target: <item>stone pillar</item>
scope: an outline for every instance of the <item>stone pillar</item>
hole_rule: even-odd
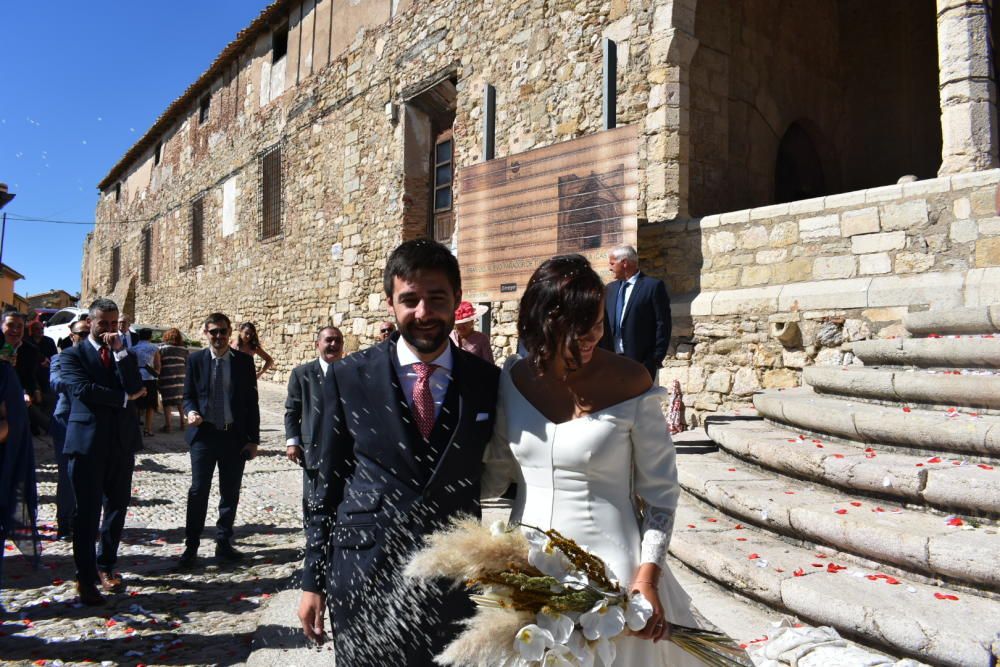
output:
[[[660,221],[686,216],[688,211],[689,190],[690,122],[690,65],[699,42],[693,35],[697,0],[675,0],[657,5],[655,10],[650,52],[649,80],[650,90],[644,133],[646,137],[646,218],[651,221]]]
[[[937,22],[940,98],[942,130],[942,162],[939,175],[990,169],[998,166],[998,140],[996,88],[990,77],[991,65],[988,49],[989,31],[986,0],[937,0]]]

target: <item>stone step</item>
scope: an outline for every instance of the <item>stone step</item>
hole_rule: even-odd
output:
[[[973,520],[947,517],[919,510],[908,509],[862,497],[849,496],[790,478],[740,465],[720,453],[685,458],[678,469],[681,487],[703,501],[741,520],[793,538],[829,546],[886,564],[894,565],[927,577],[940,577],[966,585],[1000,592],[1000,531],[991,523],[982,523],[975,529]]]
[[[966,407],[1000,411],[1000,374],[987,371],[976,371],[959,374],[930,370],[905,369],[893,367],[825,366],[810,366],[803,369],[803,383],[811,386],[820,393],[875,400],[923,404],[947,407]]]
[[[909,504],[921,504],[947,511],[955,511],[975,516],[1000,517],[1000,466],[941,457],[923,457],[884,451],[881,447],[824,438],[817,438],[775,426],[762,420],[718,415],[710,417],[706,422],[707,436],[729,453],[742,459],[775,471],[848,491]]]
[[[821,433],[861,443],[892,445],[935,453],[968,454],[986,457],[1000,457],[1000,417],[959,410],[949,412],[911,408],[907,406],[887,406],[824,396],[816,393],[809,388],[798,388],[789,390],[767,391],[753,395],[753,404],[761,416],[792,428]]]
[[[1000,303],[995,305],[947,310],[935,310],[907,314],[904,319],[904,326],[911,333],[917,336],[955,334],[982,334],[1000,332]]]
[[[898,656],[907,656],[944,666],[990,665],[990,644],[996,632],[996,623],[985,619],[1000,619],[1000,603],[975,594],[884,575],[879,570],[846,563],[821,552],[795,546],[759,530],[736,527],[743,525],[721,514],[715,514],[696,506],[683,495],[669,551],[687,566],[727,588],[760,601],[777,610],[797,615],[813,625],[830,625],[844,635]]]
[[[851,344],[851,351],[868,366],[914,366],[924,368],[1000,368],[1000,337],[974,336],[957,336],[953,337],[918,338],[899,338],[884,340],[869,340],[857,341]]]

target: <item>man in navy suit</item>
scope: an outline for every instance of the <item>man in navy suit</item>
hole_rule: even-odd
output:
[[[219,472],[219,514],[215,539],[215,556],[219,561],[239,562],[245,557],[231,545],[231,541],[245,463],[257,455],[260,421],[256,372],[251,356],[230,348],[231,322],[225,314],[213,313],[205,320],[204,333],[208,340],[208,347],[190,355],[187,361],[183,400],[188,427],[184,436],[191,449],[192,483],[189,489],[185,531],[185,549],[178,563],[183,567],[191,567],[195,562],[206,519],[211,483],[217,465]]]
[[[609,269],[616,279],[606,286],[606,301],[605,334],[601,341],[601,346],[643,364],[655,382],[670,342],[671,320],[669,297],[664,282],[639,272],[638,255],[632,246],[625,245],[614,248],[609,254]]]
[[[320,442],[319,435],[323,412],[323,381],[330,364],[342,358],[344,343],[343,334],[337,327],[327,326],[317,331],[316,348],[318,357],[293,369],[290,375],[288,384],[284,420],[287,458],[303,467],[303,509],[304,523],[309,524],[309,499],[316,485]]]
[[[103,605],[104,599],[97,587],[98,580],[105,592],[118,592],[124,589],[123,581],[114,571],[121,536],[131,495],[131,486],[135,452],[143,446],[136,409],[132,401],[145,395],[135,356],[124,348],[118,329],[118,308],[114,301],[102,298],[94,301],[89,308],[90,333],[84,342],[60,353],[59,380],[71,399],[63,452],[68,458],[68,469],[76,505],[73,523],[73,551],[80,602],[87,605]],[[99,522],[100,547],[95,556]]]
[[[324,385],[324,408],[317,488],[312,499],[299,616],[308,639],[324,642],[324,613],[330,612],[338,666],[347,667],[363,665],[426,666],[460,632],[462,620],[474,612],[467,592],[403,582],[401,572],[409,556],[422,545],[424,538],[460,513],[479,516],[481,460],[494,425],[499,369],[452,344],[449,337],[461,294],[460,267],[447,247],[422,238],[402,244],[391,254],[383,276],[387,303],[399,326],[389,339],[329,366]]]

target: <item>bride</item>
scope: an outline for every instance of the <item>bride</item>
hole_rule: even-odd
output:
[[[618,640],[614,667],[652,667],[658,665],[701,665],[699,661],[664,639],[669,636],[671,622],[695,627],[689,598],[668,571],[665,561],[679,493],[674,450],[661,409],[666,391],[652,386],[649,374],[642,365],[597,347],[604,328],[604,285],[587,260],[579,255],[563,255],[547,260],[534,272],[521,299],[517,328],[527,358],[509,358],[501,376],[494,438],[486,454],[482,497],[497,497],[512,481],[518,485],[511,520],[544,529],[554,528],[602,558],[622,586],[643,593],[655,610],[644,629]],[[635,497],[642,499],[641,519]]]

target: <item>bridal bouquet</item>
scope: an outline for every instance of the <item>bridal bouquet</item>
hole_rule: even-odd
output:
[[[604,665],[611,665],[616,655],[616,637],[644,628],[654,609],[641,593],[629,593],[607,576],[605,562],[553,529],[545,531],[528,526],[509,528],[500,520],[487,528],[472,516],[455,519],[449,527],[431,535],[406,566],[405,576],[420,579],[446,578],[476,590],[477,613],[466,621],[466,628],[435,660],[445,666],[509,667],[548,666],[593,667],[598,656]],[[726,635],[673,625],[670,640],[711,665],[748,665],[745,655]]]

